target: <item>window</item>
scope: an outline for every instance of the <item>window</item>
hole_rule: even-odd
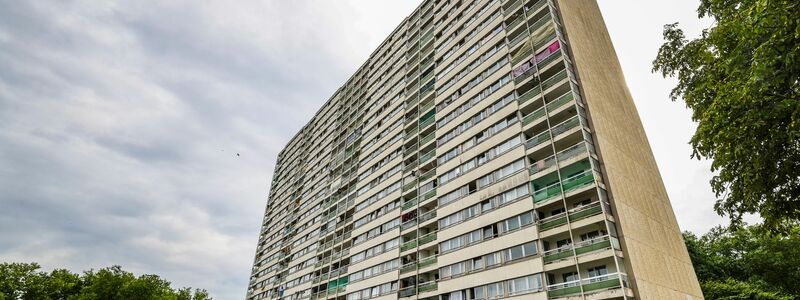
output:
[[[562,276],[563,282],[567,283],[568,282],[578,281],[579,280],[577,272],[568,272],[570,273],[566,273],[562,274]]]
[[[609,274],[605,265],[602,266],[600,266],[588,269],[588,277],[590,278],[591,282],[595,282],[605,280],[605,278],[595,278],[598,277],[603,276]]]
[[[493,283],[495,284],[491,284],[487,285],[487,293],[488,299],[499,298],[503,296],[503,291],[502,284],[500,283]]]
[[[524,251],[522,245],[514,247],[513,247],[505,251],[505,257],[506,261],[509,261],[518,259],[523,257],[524,255]]]

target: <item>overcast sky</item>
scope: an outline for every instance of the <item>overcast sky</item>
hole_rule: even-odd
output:
[[[38,262],[46,268],[65,267],[76,271],[119,264],[134,273],[158,273],[176,285],[207,288],[216,299],[240,299],[244,297],[271,174],[278,151],[420,1],[380,0],[292,1],[220,1],[0,1],[0,261]],[[703,232],[722,221],[712,210],[714,199],[708,184],[710,163],[690,159],[689,139],[694,128],[684,104],[667,99],[673,82],[650,73],[651,62],[661,41],[662,24],[678,21],[692,35],[708,24],[696,21],[697,0],[635,1],[600,0],[601,7],[682,229]]]

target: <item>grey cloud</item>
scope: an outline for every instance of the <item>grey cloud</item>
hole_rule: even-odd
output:
[[[240,299],[244,296],[273,164],[278,151],[408,12],[414,3],[271,1],[240,3],[211,1],[200,4],[190,1],[157,2],[35,1],[15,2],[0,0],[0,147],[0,255],[4,260],[41,262],[46,268],[66,267],[78,270],[119,264],[138,273],[159,273],[177,285],[208,288],[217,299]],[[365,14],[383,13],[365,29],[355,22],[365,17],[341,12]]]

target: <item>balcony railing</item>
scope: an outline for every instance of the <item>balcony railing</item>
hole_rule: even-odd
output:
[[[527,125],[533,122],[534,121],[539,119],[545,116],[545,109],[546,108],[542,107],[538,109],[527,115],[523,118],[523,125]]]
[[[553,53],[552,53],[548,56],[542,60],[537,63],[539,64],[537,64],[540,68],[541,69],[542,68],[551,62],[561,57],[562,56],[562,52],[558,51]]]
[[[519,0],[517,1],[511,5],[506,9],[503,11],[507,13],[505,14],[512,12],[521,6],[522,2],[522,0]]]
[[[539,86],[537,85],[526,92],[522,95],[519,96],[518,99],[519,104],[522,104],[531,99],[535,96],[540,94],[541,90]]]
[[[435,176],[436,174],[435,169],[432,169],[430,170],[421,176],[420,177],[419,182],[424,182],[429,179]]]
[[[620,273],[613,273],[584,279],[551,285],[547,286],[547,291],[548,297],[561,297],[581,293],[581,288],[585,293],[618,288],[628,286],[627,281],[627,275]]]
[[[420,269],[437,263],[437,256],[433,256],[421,260],[417,265],[418,268]]]
[[[510,49],[529,36],[529,32],[527,29],[521,32],[515,37],[508,42],[508,48]]]
[[[414,227],[418,223],[417,219],[411,219],[401,224],[401,231]]]
[[[417,289],[418,289],[419,294],[420,293],[438,290],[437,289],[438,287],[438,283],[435,281],[431,281],[433,282],[428,282],[420,284]]]
[[[551,112],[559,108],[565,104],[573,100],[574,99],[574,95],[571,90],[561,96],[546,105],[548,113],[549,112]]]
[[[418,198],[415,197],[414,199],[408,200],[403,203],[402,208],[404,210],[412,208],[417,205]]]
[[[551,156],[544,159],[538,161],[532,164],[530,170],[530,175],[534,175],[555,165],[556,160],[555,156],[551,155]]]
[[[535,22],[530,26],[531,30],[534,31],[544,26],[549,22],[553,19],[552,18],[550,14],[546,14],[546,15],[542,17]],[[542,2],[546,2],[544,1],[539,1]]]
[[[436,118],[432,116],[424,120],[422,120],[421,119],[420,124],[419,128],[425,128],[429,125],[434,123],[435,119]]]
[[[551,128],[552,134],[555,137],[580,125],[579,115],[578,117],[577,115],[556,125]]]
[[[410,286],[412,287],[407,287],[402,289],[398,292],[398,296],[401,298],[408,297],[412,296],[416,294],[416,286]]]
[[[420,164],[427,162],[429,159],[433,158],[436,154],[436,149],[433,149],[427,153],[422,155],[419,160]]]
[[[400,273],[401,274],[414,271],[417,269],[417,263],[416,261],[405,264],[401,267],[399,271]]]
[[[562,260],[568,258],[573,257],[573,247],[576,255],[580,255],[600,250],[611,249],[611,244],[610,237],[607,235],[600,237],[594,238],[586,241],[582,241],[573,245],[566,245],[559,248],[548,250],[543,253],[543,262],[546,264]]]
[[[557,196],[561,194],[561,188],[558,181],[547,186],[534,191],[533,198],[534,198],[534,202],[538,203],[551,198]]]
[[[420,201],[423,202],[432,198],[436,196],[437,194],[436,188],[432,190],[427,192],[421,196]]]
[[[409,241],[402,244],[400,248],[401,251],[405,251],[413,249],[417,247],[418,243],[416,239]]]
[[[418,243],[419,245],[423,245],[432,241],[436,240],[437,236],[437,232],[432,232],[423,236],[418,239]]]
[[[543,90],[546,90],[554,86],[558,83],[568,77],[566,69],[558,73],[543,81],[541,85]]]
[[[545,131],[527,140],[525,144],[526,148],[529,149],[537,146],[545,142],[550,140],[550,136],[549,132]]]
[[[425,222],[434,218],[436,218],[437,214],[436,210],[433,210],[421,215],[419,218],[419,222],[421,223]]]
[[[570,176],[566,178],[562,181],[564,192],[569,192],[583,187],[592,184],[594,181],[594,169],[586,169],[580,173]]]

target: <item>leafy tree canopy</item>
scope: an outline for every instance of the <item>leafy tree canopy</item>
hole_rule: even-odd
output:
[[[800,299],[800,259],[800,226],[789,227],[786,234],[775,234],[760,225],[754,225],[736,229],[718,227],[700,237],[688,232],[684,233],[684,238],[691,259],[706,299]]]
[[[800,219],[800,62],[800,0],[702,0],[698,10],[699,16],[712,18],[715,25],[705,30],[697,39],[688,40],[677,23],[666,25],[663,33],[665,41],[653,63],[653,71],[661,73],[665,77],[677,77],[678,83],[670,95],[673,100],[682,99],[692,111],[692,117],[699,125],[691,140],[693,157],[713,159],[712,170],[719,173],[710,181],[717,198],[715,209],[719,214],[729,216],[734,226],[741,225],[743,215],[750,213],[761,215],[766,227],[773,231],[782,231]]]
[[[100,299],[107,300],[126,299],[193,300],[202,300],[211,299],[205,290],[191,290],[190,288],[172,289],[169,282],[156,275],[142,275],[137,277],[118,266],[102,269],[96,272],[91,270],[79,275],[63,269],[54,270],[50,273],[39,271],[40,267],[37,263],[0,263],[0,300],[21,299],[50,299],[91,300]]]

